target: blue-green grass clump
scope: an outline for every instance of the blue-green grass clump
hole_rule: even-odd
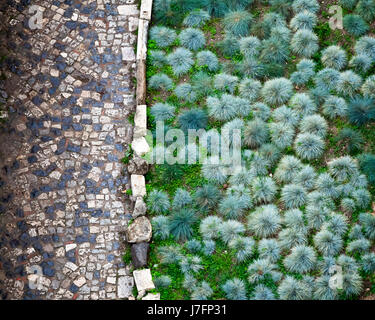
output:
[[[295,177],[292,182],[295,184],[300,185],[306,189],[310,191],[314,188],[315,184],[316,177],[317,175],[313,167],[312,167],[308,165],[303,168],[303,169],[299,171]]]
[[[231,240],[228,244],[229,248],[233,250],[234,251],[237,262],[240,263],[250,258],[253,254],[255,242],[252,238],[248,237],[243,237],[239,236]]]
[[[150,39],[154,41],[158,47],[163,48],[170,46],[175,40],[177,36],[176,37],[176,33],[173,29],[161,26],[155,26],[150,29]]]
[[[256,78],[260,78],[264,73],[264,65],[258,60],[254,58],[246,58],[239,62],[236,66],[236,68],[240,74],[244,77]]]
[[[369,207],[371,200],[371,195],[368,190],[364,189],[358,189],[354,191],[353,191],[351,195],[354,199],[356,203],[357,208],[362,209],[366,209]]]
[[[281,156],[281,151],[274,145],[270,143],[266,143],[268,144],[263,144],[258,150],[260,157],[264,159],[271,165],[269,166],[274,166],[280,158]]]
[[[212,78],[206,73],[201,71],[193,75],[191,81],[192,87],[195,92],[196,92],[198,97],[203,97],[209,95],[212,91]]]
[[[361,88],[361,90],[363,94],[366,98],[370,98],[375,99],[375,75],[371,75],[373,76],[370,76],[366,79]]]
[[[277,282],[281,279],[282,275],[279,271],[278,266],[267,259],[257,259],[250,264],[248,268],[248,275],[249,273],[248,279],[249,283],[254,284],[261,282],[266,279],[271,279],[275,282]]]
[[[249,100],[249,102],[253,102],[257,100],[259,96],[262,86],[260,82],[260,81],[252,79],[244,79],[240,82],[239,86],[239,90],[240,96],[244,98]]]
[[[191,209],[183,208],[173,214],[170,218],[170,233],[177,241],[181,241],[186,240],[191,238],[193,234],[193,226],[197,220],[196,213]]]
[[[170,202],[167,193],[163,191],[158,190],[154,190],[149,193],[149,194],[147,198],[147,204],[148,208],[151,212],[158,213],[165,213],[169,210],[170,206]]]
[[[375,105],[374,100],[370,98],[358,96],[350,100],[347,114],[349,121],[353,124],[361,126],[365,125],[370,122],[375,120]]]
[[[281,300],[310,300],[312,295],[312,287],[310,286],[305,282],[301,280],[298,280],[288,275],[283,280],[280,284],[277,291]]]
[[[274,263],[278,261],[280,257],[280,253],[281,251],[280,246],[277,240],[273,239],[263,239],[259,241],[258,248],[259,257],[262,259],[267,259],[272,262]]]
[[[273,120],[284,125],[286,125],[294,127],[299,123],[300,118],[297,112],[294,110],[284,105],[283,106],[276,108],[273,112],[272,116]]]
[[[228,34],[226,34],[224,38],[221,42],[218,43],[218,46],[221,50],[224,56],[228,56],[231,57],[235,55],[240,52],[240,47],[238,39],[232,35]]]
[[[163,246],[158,248],[158,251],[161,263],[165,265],[178,263],[182,257],[181,251],[180,250],[180,246],[171,245],[169,246]]]
[[[370,23],[372,23],[375,18],[375,2],[372,0],[360,0],[357,4],[355,10],[355,12],[363,18]]]
[[[338,1],[339,5],[340,5],[344,8],[350,10],[354,9],[356,5],[358,2],[358,0],[340,0]]]
[[[346,53],[341,47],[334,45],[332,45],[323,50],[321,60],[323,64],[326,68],[331,68],[339,70],[343,69],[346,66],[347,62],[347,57]]]
[[[352,58],[349,62],[349,66],[354,69],[355,72],[360,73],[365,73],[369,71],[373,64],[373,59],[365,54],[360,54],[352,57]]]
[[[186,249],[190,252],[195,254],[200,252],[202,249],[202,245],[200,241],[196,239],[192,239],[188,241],[185,244]]]
[[[190,84],[186,83],[182,83],[176,87],[174,92],[177,97],[182,100],[189,102],[195,102],[197,99],[197,95],[193,88]]]
[[[288,101],[291,96],[292,96],[293,92],[293,87],[291,81],[285,78],[277,78],[270,80],[266,81],[261,91],[262,96],[264,100],[267,104],[274,105],[280,105]]]
[[[305,133],[309,133],[314,134],[322,138],[325,138],[328,129],[328,125],[325,119],[321,116],[317,114],[312,114],[314,115],[306,116],[301,120],[300,125],[300,132]]]
[[[362,153],[364,154],[359,155],[358,159],[360,168],[361,170],[366,176],[369,182],[373,185],[375,185],[375,155],[367,153]]]
[[[247,122],[244,128],[244,144],[251,148],[257,148],[268,141],[269,137],[269,132],[266,123],[258,119],[256,119],[251,121]]]
[[[335,234],[340,236],[344,235],[348,228],[348,222],[346,216],[345,216],[341,214],[333,213],[329,218],[329,219],[325,224],[324,222],[323,228],[326,228],[331,231]]]
[[[167,58],[168,63],[172,66],[173,71],[176,76],[180,76],[183,74],[187,73],[194,63],[191,51],[188,50],[184,48],[177,48],[174,52],[169,54]]]
[[[222,215],[227,219],[237,219],[242,217],[244,213],[247,206],[246,202],[242,199],[235,195],[229,195],[221,200],[219,204],[218,211],[221,215]]]
[[[257,177],[253,180],[252,181],[251,185],[252,195],[254,200],[257,204],[264,203],[268,203],[273,201],[277,191],[277,187],[275,183],[272,178],[268,177]]]
[[[375,38],[373,37],[367,36],[363,36],[357,40],[355,46],[354,45],[354,50],[356,54],[365,54],[369,56],[370,57],[374,57],[375,55]]]
[[[245,228],[243,224],[235,220],[228,220],[223,222],[219,225],[218,230],[221,240],[226,244],[227,244],[232,240],[239,236],[241,233],[245,232]]]
[[[278,237],[280,246],[283,250],[289,250],[294,247],[298,245],[303,245],[307,244],[307,234],[306,229],[298,229],[287,227],[289,228],[285,228],[279,233]]]
[[[244,281],[237,278],[227,280],[223,286],[222,284],[222,289],[225,293],[227,299],[232,300],[247,300],[246,293],[246,289]]]
[[[214,216],[208,216],[201,221],[200,226],[200,232],[203,238],[207,240],[217,239],[219,236],[218,231],[219,233],[220,226],[222,225],[223,221],[220,217]]]
[[[251,105],[251,113],[255,119],[256,118],[257,118],[263,121],[267,121],[270,117],[271,113],[271,111],[270,107],[265,104],[261,102],[254,103],[256,104]],[[247,116],[249,114],[247,113],[248,114],[243,114],[243,116]]]
[[[317,110],[317,106],[316,104],[311,98],[308,94],[304,93],[295,93],[291,99],[290,98],[289,104],[293,109],[297,111],[297,113],[304,117],[305,116],[307,116],[315,114]]]
[[[375,254],[373,253],[369,253],[362,256],[361,263],[363,271],[369,274],[373,274],[375,271]]]
[[[342,182],[348,181],[350,179],[354,176],[359,174],[357,164],[354,159],[349,156],[345,156],[338,158],[334,159],[328,163],[328,170],[329,172],[337,181]]]
[[[319,48],[318,42],[318,38],[315,33],[309,30],[303,29],[299,29],[294,35],[291,41],[291,48],[294,53],[298,55],[303,57],[308,58],[312,57],[317,51]]]
[[[239,10],[235,11],[231,11],[226,14],[223,20],[223,24],[226,31],[238,37],[242,36],[246,36],[250,33],[249,32],[253,19],[252,15],[247,11],[245,10]]]
[[[285,212],[284,217],[283,224],[284,224],[289,228],[295,229],[296,230],[300,230],[304,231],[306,229],[302,211],[298,209],[290,209]]]
[[[338,117],[345,117],[347,113],[348,107],[346,102],[343,98],[332,95],[330,95],[325,101],[322,107],[323,114],[329,118],[334,119]]]
[[[184,256],[180,259],[179,263],[181,271],[185,274],[191,274],[196,273],[204,267],[201,264],[201,258],[198,256],[190,255],[188,256]]]
[[[314,293],[314,298],[320,300],[337,300],[338,298],[338,294],[337,289],[331,288],[330,284],[332,276],[330,275],[322,275],[315,280]]]
[[[343,25],[345,30],[350,34],[356,37],[362,36],[363,35],[368,32],[369,28],[369,26],[367,22],[360,16],[355,14],[349,14],[344,16],[343,21]]]
[[[297,175],[302,168],[303,166],[301,161],[297,158],[293,156],[289,155],[285,155],[280,161],[276,169],[274,177],[279,183],[290,183]]]
[[[371,244],[369,240],[365,239],[356,239],[358,240],[354,240],[349,243],[346,249],[348,253],[357,253],[361,254],[366,253],[368,252],[371,246]]]
[[[307,11],[302,11],[297,14],[291,19],[290,24],[291,29],[295,31],[302,29],[312,30],[316,25],[317,23],[317,18],[315,14],[311,12]]]
[[[237,85],[238,81],[238,77],[234,76],[225,73],[221,73],[214,76],[214,85],[215,89],[222,91],[226,91],[230,93],[233,93]]]
[[[227,179],[227,175],[225,172],[225,166],[221,164],[219,159],[218,156],[212,156],[208,158],[207,157],[207,162],[202,165],[201,172],[204,178],[205,178],[212,183],[217,184],[219,185],[224,183]]]
[[[284,264],[288,271],[292,272],[303,273],[309,272],[313,270],[316,266],[317,259],[316,254],[313,248],[308,246],[300,245],[292,248],[291,252],[284,260]]]
[[[334,69],[330,68],[325,68],[318,72],[314,78],[314,80],[316,87],[322,88],[323,90],[327,90],[328,88],[328,94],[326,95],[329,95],[329,91],[332,90],[336,89],[336,86],[338,81],[340,77],[340,72]]]
[[[159,90],[170,91],[173,87],[173,82],[166,74],[160,73],[152,76],[149,80],[149,87],[152,89]]]
[[[349,70],[341,73],[338,80],[336,84],[336,91],[340,94],[346,96],[353,97],[357,91],[361,88],[362,82],[362,78],[351,70]]]
[[[271,289],[270,289],[263,284],[259,284],[254,288],[253,295],[253,299],[256,300],[275,300],[275,296]]]
[[[151,221],[153,229],[153,236],[162,240],[168,239],[170,234],[170,230],[169,221],[168,217],[164,216],[156,216]]]
[[[288,184],[290,185],[286,185],[282,188],[281,195],[281,200],[283,201],[285,208],[289,209],[293,208],[297,208],[302,206],[306,203],[307,197],[307,193],[305,189],[301,186],[300,185]]]
[[[180,209],[191,204],[192,202],[192,198],[190,194],[187,190],[180,188],[178,188],[175,193],[172,204],[172,207],[175,209]]]
[[[166,288],[170,286],[172,282],[172,279],[167,275],[164,275],[157,277],[153,280],[154,282],[155,287],[158,289],[162,288]]]
[[[206,51],[200,51],[197,55],[197,64],[200,66],[206,66],[209,71],[214,72],[212,71],[217,71],[219,67],[219,63],[217,58],[215,54],[212,52],[208,50],[204,50]]]
[[[294,0],[292,6],[294,12],[297,13],[298,13],[305,10],[309,11],[313,13],[317,13],[319,9],[319,4],[317,0]]]
[[[282,123],[280,123],[274,122],[276,123],[271,123],[269,124],[270,134],[271,140],[273,144],[281,150],[283,150],[289,147],[293,144],[294,135],[295,133],[294,128],[289,125],[286,125]]]
[[[159,68],[163,67],[166,63],[167,62],[165,52],[160,50],[151,50],[149,55],[150,59],[152,65],[158,68]]]
[[[339,196],[339,191],[337,188],[337,184],[333,178],[327,173],[321,173],[318,177],[316,181],[316,186],[317,190],[325,196],[328,197],[335,199]]]
[[[243,55],[245,58],[249,58],[256,57],[258,56],[260,52],[261,44],[260,40],[256,37],[254,36],[250,36],[248,37],[244,37],[240,38],[239,43],[240,51]]]
[[[307,83],[315,74],[315,65],[316,65],[314,61],[309,59],[302,59],[296,66],[297,70],[291,74],[290,79],[294,84],[299,85],[303,85]]]
[[[274,205],[264,205],[257,208],[255,212],[249,215],[248,222],[248,227],[250,231],[258,237],[267,237],[271,236],[275,234],[280,230],[281,226],[281,218],[278,211],[277,207]]]
[[[201,30],[193,28],[188,28],[184,30],[179,34],[179,38],[181,45],[191,50],[195,51],[200,49],[204,47],[205,43],[205,39],[204,34]]]
[[[151,115],[154,116],[156,122],[157,121],[163,121],[168,120],[174,117],[175,109],[175,107],[170,105],[166,103],[156,103],[151,109]]]
[[[324,141],[318,136],[313,134],[307,133],[301,133],[297,135],[294,145],[297,155],[303,159],[310,160],[317,159],[321,157],[324,151],[325,145]]]
[[[270,38],[263,40],[261,45],[261,49],[260,58],[263,63],[268,64],[284,64],[288,60],[290,52],[288,42],[280,40],[280,38],[276,37],[270,37]]]
[[[194,287],[192,291],[191,298],[193,300],[208,300],[208,298],[212,296],[213,292],[212,288],[210,286],[206,281],[202,281],[201,285],[199,286]]]
[[[197,130],[206,128],[207,123],[208,119],[207,115],[203,110],[197,109],[192,109],[184,112],[179,115],[178,120],[180,126],[182,130],[187,131],[188,129],[192,129]]]
[[[319,252],[324,256],[334,256],[340,252],[342,248],[343,244],[343,242],[340,236],[336,235],[328,230],[327,229],[323,229],[317,233],[314,237],[314,243]]]
[[[215,186],[210,184],[207,184],[197,189],[194,195],[194,201],[196,202],[198,206],[203,212],[211,210],[212,208],[216,206],[221,196],[220,193],[219,189]]]
[[[183,24],[188,27],[200,27],[204,25],[210,18],[210,16],[208,12],[204,10],[200,9],[196,10],[194,10],[189,13],[185,18],[183,21]]]

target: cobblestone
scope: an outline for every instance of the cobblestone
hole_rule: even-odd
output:
[[[6,100],[7,122],[0,129],[1,150],[0,159],[0,298],[5,299],[106,299],[129,298],[133,284],[127,267],[122,260],[123,231],[131,217],[129,207],[121,191],[131,188],[129,175],[120,161],[128,144],[132,141],[132,128],[127,116],[135,111],[134,89],[132,82],[135,65],[134,46],[137,38],[135,33],[139,12],[134,0],[83,0],[51,1],[8,1],[0,5],[1,41],[6,58],[0,64],[0,70],[7,80],[0,80],[0,94]],[[42,29],[30,29],[29,6],[35,4],[41,8],[43,16]]]

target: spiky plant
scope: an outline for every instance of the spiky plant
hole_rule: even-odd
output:
[[[355,203],[353,199],[349,198],[343,198],[340,203],[341,210],[345,213],[346,213],[350,215],[355,211]]]
[[[245,228],[243,224],[235,220],[228,220],[226,221],[221,223],[218,228],[218,232],[222,241],[227,244],[232,240],[239,236],[239,235],[245,231]]]
[[[313,13],[317,13],[319,9],[319,4],[317,0],[294,0],[292,6],[294,12],[297,13],[305,10],[309,11]]]
[[[147,198],[147,206],[150,211],[156,213],[165,213],[169,210],[170,206],[170,204],[168,196],[166,192],[159,190],[154,190],[152,191],[151,191]]]
[[[236,99],[234,96],[228,95],[222,95],[224,96],[220,99],[215,97],[207,97],[206,101],[208,109],[209,116],[217,120],[222,121],[227,121],[233,119],[236,115],[235,105]]]
[[[253,19],[252,15],[247,11],[245,10],[238,10],[236,11],[231,11],[227,13],[224,17],[223,22],[224,27],[227,32],[233,34],[233,35],[238,37],[243,36],[241,37],[248,35]]]
[[[245,58],[240,62],[238,62],[236,66],[236,70],[244,77],[256,78],[260,78],[264,73],[264,65],[258,59],[250,57],[251,58]]]
[[[175,193],[172,204],[172,207],[175,209],[180,209],[192,203],[192,198],[190,194],[187,190],[180,188],[178,188]]]
[[[288,184],[290,185],[286,185],[282,188],[281,195],[281,200],[283,201],[285,208],[289,209],[292,208],[297,208],[303,206],[306,202],[307,197],[307,193],[305,189],[301,186],[300,185]]]
[[[192,58],[192,52],[187,49],[183,48],[179,48],[175,49],[173,53],[171,53],[167,56],[167,60],[168,62],[172,67],[173,71],[176,76],[180,76],[183,74],[187,73],[193,64],[194,62]]]
[[[277,188],[275,182],[269,177],[256,177],[253,181],[252,179],[251,187],[253,198],[256,203],[267,203],[272,202],[276,194],[277,190]]]
[[[238,77],[223,73],[219,73],[221,74],[217,74],[214,78],[214,85],[215,89],[222,91],[226,91],[230,93],[233,93],[237,85],[238,81]]]
[[[362,256],[362,259],[361,263],[363,271],[370,274],[375,272],[375,253],[371,252]]]
[[[301,29],[296,32],[293,37],[291,41],[291,48],[294,53],[300,56],[304,57],[309,58],[314,55],[317,51],[319,47],[318,42],[318,38],[312,31],[304,29]]]
[[[257,118],[263,121],[267,121],[269,118],[271,113],[271,109],[265,104],[261,102],[254,103],[256,104],[251,105],[251,112],[254,118]]]
[[[234,141],[233,140],[234,135],[235,131],[233,130],[239,130],[242,135],[242,129],[244,125],[244,124],[243,120],[239,118],[235,118],[235,119],[225,123],[222,128],[221,131],[221,137],[222,141],[224,141],[230,146],[228,147],[232,147]],[[235,105],[235,109],[236,113],[240,113],[241,110],[237,110],[237,102],[241,99],[237,98],[236,101]]]
[[[260,156],[268,162],[272,166],[279,160],[281,156],[281,152],[275,145],[271,144],[265,144],[261,146],[258,151]]]
[[[195,287],[192,292],[191,297],[192,300],[208,300],[208,298],[212,296],[213,292],[213,291],[210,286],[206,281],[202,281],[200,285]]]
[[[160,50],[151,50],[150,53],[150,61],[152,65],[158,68],[159,68],[163,67],[166,63],[166,59],[165,52]]]
[[[337,259],[337,264],[342,267],[343,272],[348,273],[354,273],[358,271],[359,267],[359,266],[355,259],[352,257],[346,256],[348,255],[341,254]]]
[[[178,120],[180,126],[182,130],[186,131],[189,129],[198,130],[206,127],[208,118],[206,114],[203,110],[199,109],[192,109],[184,112],[179,115]]]
[[[157,277],[153,279],[154,284],[157,289],[166,288],[170,286],[172,282],[172,280],[170,276],[166,275],[162,275],[162,276]]]
[[[354,199],[356,203],[357,208],[361,209],[365,209],[369,207],[371,200],[371,195],[368,190],[364,189],[358,189],[354,191],[351,194]]]
[[[191,239],[185,243],[185,246],[188,251],[192,253],[199,253],[202,249],[202,245],[200,241],[196,239]]]
[[[152,76],[149,80],[149,86],[151,89],[168,91],[172,89],[173,87],[173,82],[166,74],[160,73]]]
[[[204,34],[201,30],[194,28],[188,28],[184,30],[179,34],[179,38],[181,45],[191,50],[195,51],[200,49],[204,47],[205,43],[205,39]]]
[[[317,87],[328,90],[332,90],[336,89],[336,86],[338,81],[340,77],[340,72],[334,69],[328,68],[324,68],[316,74],[315,78],[314,76],[314,81]]]
[[[259,57],[265,64],[269,63],[272,64],[281,64],[285,63],[288,59],[290,52],[288,42],[282,40],[278,37],[270,37],[270,38],[263,40],[261,47],[261,52]]]
[[[219,63],[217,58],[215,54],[212,52],[208,50],[204,50],[206,51],[200,51],[197,55],[197,64],[200,66],[206,66],[209,71],[214,72],[212,71],[217,71],[219,67]]]
[[[300,133],[296,138],[294,145],[297,155],[303,159],[309,160],[318,159],[323,154],[325,146],[324,141],[318,136],[313,134],[307,133]]]
[[[257,37],[253,36],[248,36],[250,37],[244,37],[240,38],[239,43],[240,51],[246,59],[247,58],[251,58],[256,57],[259,55],[261,47],[261,43],[259,39]]]
[[[227,174],[225,170],[225,166],[222,164],[220,164],[220,159],[216,156],[212,156],[207,159],[207,162],[203,164],[201,170],[203,177],[207,179],[209,181],[216,184],[224,184],[227,179]]]
[[[357,223],[353,225],[349,234],[349,239],[354,240],[360,239],[364,238],[364,235],[362,231],[362,226]]]
[[[260,91],[262,87],[260,81],[252,79],[244,79],[240,82],[239,86],[239,90],[240,96],[244,98],[250,100],[248,101],[253,102],[257,100],[259,96]]]
[[[229,182],[233,187],[236,185],[250,186],[252,180],[254,177],[246,168],[242,168],[242,170],[236,173],[230,177]]]
[[[194,195],[194,200],[197,204],[201,211],[208,211],[212,209],[212,208],[216,206],[220,198],[220,192],[216,186],[210,184],[206,184],[199,188],[197,190]]]
[[[177,97],[182,100],[184,100],[188,102],[195,102],[197,99],[197,95],[193,88],[190,84],[186,83],[181,83],[183,84],[178,85],[175,90],[174,92]]]
[[[281,183],[289,183],[295,178],[298,173],[302,168],[302,164],[300,160],[294,156],[286,155],[281,160],[275,172],[275,176],[274,176],[277,181]]]
[[[365,97],[375,99],[375,75],[371,75],[373,76],[369,76],[363,84],[361,88],[361,90],[363,94]]]
[[[214,216],[208,216],[201,221],[200,226],[200,232],[203,238],[209,240],[218,238],[218,232],[221,225],[223,221],[220,217]]]
[[[292,228],[296,230],[299,230],[306,231],[305,224],[303,217],[303,212],[298,209],[290,209],[285,212],[284,219],[284,223],[288,228]]]
[[[291,96],[292,96],[293,92],[293,87],[291,81],[285,78],[277,78],[270,80],[266,81],[261,91],[262,96],[264,100],[267,104],[274,105],[280,105],[288,101]]]
[[[258,119],[257,119],[247,122],[244,128],[244,144],[251,148],[257,148],[261,146],[262,144],[266,143],[269,138],[269,134],[267,126],[264,122]]]
[[[290,276],[286,276],[280,284],[277,290],[281,300],[307,300],[311,299],[311,287],[309,287],[306,283],[301,280],[298,280]]]
[[[271,289],[270,289],[263,284],[259,284],[254,288],[253,295],[253,300],[275,300],[275,296]]]
[[[347,62],[347,58],[346,53],[341,47],[334,45],[332,45],[323,50],[321,60],[323,64],[326,68],[331,68],[339,70],[343,69],[346,66]]]
[[[329,219],[325,224],[324,222],[323,228],[325,228],[331,231],[335,234],[340,236],[344,235],[348,228],[348,221],[346,217],[347,216],[341,215],[343,214],[332,213]]]
[[[263,176],[268,174],[270,165],[266,160],[259,155],[259,153],[255,153],[255,154],[251,162],[250,168],[251,174],[255,175],[256,176]]]
[[[248,218],[248,227],[250,231],[254,234],[259,237],[268,237],[275,234],[280,230],[281,226],[281,218],[279,214],[278,209],[275,205],[264,205],[257,208],[254,213],[250,214]]]
[[[203,254],[209,256],[213,254],[215,250],[216,246],[216,245],[215,241],[211,240],[204,240],[203,243],[203,248],[202,250]]]
[[[333,178],[327,173],[323,173],[318,176],[318,177],[316,181],[316,187],[319,192],[325,196],[328,197],[335,199],[339,196],[339,192],[337,188],[337,184]]]
[[[178,263],[181,259],[182,255],[180,251],[180,246],[170,245],[169,246],[165,246],[159,247],[158,251],[160,259],[161,264],[174,264]]]
[[[314,242],[315,246],[322,255],[327,256],[334,256],[342,250],[343,244],[342,238],[326,229],[323,229],[317,233],[314,237]]]
[[[314,298],[318,300],[337,300],[338,296],[338,294],[337,289],[336,289],[331,286],[330,285],[332,276],[330,275],[322,275],[315,280],[315,283]]]
[[[185,256],[180,259],[179,263],[181,270],[184,274],[187,274],[196,273],[204,267],[201,264],[201,259],[199,256],[195,256],[189,255],[191,256]]]
[[[332,275],[332,267],[337,265],[337,262],[335,257],[329,256],[325,256],[319,261],[318,262],[318,267],[320,271],[321,271],[323,275]]]
[[[355,125],[362,126],[370,122],[375,120],[375,104],[374,99],[370,98],[358,96],[350,100],[347,114],[350,122]]]
[[[291,19],[290,23],[290,27],[295,31],[302,29],[312,30],[316,25],[317,23],[317,18],[315,14],[306,10],[307,11],[304,11],[300,12]]]
[[[369,183],[373,184],[374,186],[375,182],[375,155],[366,153],[362,154],[358,157],[358,159],[360,168],[363,173],[367,176]]]
[[[348,108],[346,101],[343,98],[331,95],[325,100],[325,102],[322,107],[323,109],[323,114],[328,117],[328,118],[333,119],[337,117],[342,117],[346,116],[346,115]]]
[[[342,286],[343,290],[347,297],[350,297],[357,296],[362,292],[362,288],[363,284],[361,276],[356,272],[352,272],[354,273],[344,273],[342,277]]]
[[[196,278],[192,274],[188,273],[184,274],[184,279],[182,285],[183,288],[187,290],[187,291],[191,293],[197,286],[197,282],[198,282]]]
[[[301,115],[302,116],[306,116],[311,115],[315,113],[317,109],[317,105],[315,103],[310,97],[308,94],[304,93],[297,93],[293,95],[293,96],[290,100],[290,104],[293,109],[297,111],[297,113]]]
[[[193,231],[192,227],[197,220],[196,213],[193,211],[195,210],[183,208],[173,214],[170,218],[170,232],[173,237],[178,241],[182,241],[191,238]]]
[[[170,119],[174,117],[175,109],[175,107],[170,105],[166,103],[156,103],[151,109],[151,114],[155,119],[155,121],[164,121]]]
[[[351,177],[358,174],[358,168],[357,164],[354,159],[349,156],[345,156],[338,158],[334,159],[328,163],[328,166],[329,172],[337,181],[342,182],[349,180]]]
[[[366,239],[358,239],[350,242],[347,247],[347,251],[351,253],[357,253],[362,254],[368,252],[369,248],[370,250],[371,245],[370,241]]]
[[[261,38],[269,38],[271,35],[271,30],[274,28],[282,28],[286,27],[286,23],[285,19],[282,15],[275,12],[268,12],[263,16],[263,20],[259,23],[258,22],[258,26],[254,25],[252,29],[252,34],[255,34]]]
[[[171,4],[172,0],[155,0],[153,3],[153,8],[152,6],[153,14],[153,18],[159,23],[168,23],[170,18],[175,14],[171,8]]]
[[[227,299],[232,300],[247,300],[246,293],[245,283],[241,280],[237,278],[232,279],[228,280],[222,285],[222,289],[225,293]]]
[[[185,18],[183,21],[183,24],[188,27],[200,27],[204,25],[210,18],[210,16],[208,12],[204,10],[200,9],[196,10],[194,10],[189,13]]]
[[[279,260],[280,256],[280,246],[277,240],[273,239],[263,239],[259,241],[258,248],[259,258],[263,259],[267,259],[272,262],[275,263]]]
[[[293,143],[294,136],[295,132],[293,127],[289,125],[286,125],[282,123],[276,123],[270,123],[269,125],[270,135],[272,143],[276,146],[281,150],[283,150],[288,147],[290,147]]]
[[[307,59],[302,59],[297,65],[297,71],[292,74],[290,78],[290,80],[294,83],[298,85],[301,85],[307,83],[315,74],[315,70],[314,72],[315,67],[315,63],[313,60]]]
[[[238,263],[241,263],[251,257],[253,254],[255,242],[252,238],[248,237],[243,237],[239,236],[231,240],[228,244],[229,248],[230,248],[234,251],[236,259]]]
[[[373,37],[367,36],[363,36],[357,40],[354,49],[357,55],[358,54],[365,54],[369,56],[370,57],[374,57],[375,53],[375,38]]]
[[[312,271],[316,265],[316,254],[313,248],[308,246],[303,245],[299,245],[292,248],[291,252],[284,260],[284,264],[287,269],[291,272],[304,273]]]
[[[269,3],[271,5],[272,11],[274,11],[286,17],[289,17],[292,13],[292,6],[293,0],[270,0]]]
[[[354,8],[356,5],[358,1],[359,0],[339,0],[339,5],[340,5],[344,8],[350,10],[354,9]]]
[[[375,18],[375,4],[373,0],[360,0],[357,4],[355,10],[355,12],[365,19],[367,21],[370,23],[372,23]]]
[[[238,39],[232,35],[228,34],[226,34],[224,38],[221,42],[218,43],[218,46],[221,50],[223,54],[223,55],[231,57],[235,55],[240,52],[240,48]]]
[[[153,234],[155,238],[159,238],[162,240],[164,240],[168,238],[170,234],[170,232],[169,219],[165,216],[156,216],[151,221],[153,229]]]
[[[369,26],[365,20],[360,16],[355,14],[349,14],[344,16],[343,21],[343,25],[345,30],[350,34],[356,37],[362,36],[363,35],[368,32],[369,28]]]
[[[248,280],[250,284],[255,284],[264,280],[268,278],[269,279],[274,280],[272,281],[277,282],[281,279],[282,275],[278,270],[278,266],[267,259],[257,259],[250,264],[248,268]]]
[[[219,204],[219,208],[218,209],[220,214],[224,216],[225,218],[230,219],[236,219],[241,218],[244,213],[244,211],[247,207],[247,203],[242,199],[235,195],[229,195],[221,200]]]
[[[307,233],[306,228],[297,229],[293,228],[285,228],[280,232],[278,236],[280,247],[284,250],[289,250],[294,247],[300,245],[306,245],[307,243]]]
[[[150,29],[150,39],[154,41],[158,47],[163,48],[170,46],[175,40],[176,38],[176,33],[173,29],[162,26],[155,26]]]
[[[293,183],[297,185],[301,185],[303,187],[307,190],[311,190],[314,188],[317,175],[313,167],[307,165],[300,170],[292,181]]]
[[[345,96],[353,97],[357,91],[361,88],[362,82],[362,78],[351,70],[346,71],[341,73],[336,85],[336,91],[340,94],[344,95]]]
[[[295,127],[299,122],[300,118],[299,114],[294,110],[284,105],[283,106],[276,108],[273,112],[273,118],[275,121],[280,123],[286,126],[287,125]]]

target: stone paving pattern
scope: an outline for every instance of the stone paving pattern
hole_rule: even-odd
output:
[[[129,188],[129,176],[121,162],[125,149],[132,139],[132,126],[126,117],[135,110],[134,86],[135,60],[134,49],[139,12],[136,0],[68,0],[50,1],[8,0],[0,3],[1,57],[0,103],[2,110],[7,110],[8,118],[0,126],[0,299],[108,299],[125,298],[130,294],[133,281],[128,267],[122,261],[123,232],[132,216],[122,190]],[[35,4],[43,9],[43,28],[32,30],[27,25],[32,14],[27,9]]]

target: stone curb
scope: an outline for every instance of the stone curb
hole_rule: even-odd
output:
[[[138,23],[138,30],[136,60],[136,101],[137,105],[134,120],[133,139],[131,144],[133,152],[132,162],[136,164],[144,159],[140,158],[148,152],[150,148],[145,138],[147,134],[147,125],[146,86],[146,73],[147,41],[149,24],[151,19],[152,6],[153,0],[141,0],[140,13]],[[147,263],[147,258],[149,246],[148,243],[151,239],[152,235],[152,228],[149,219],[145,216],[146,212],[146,205],[143,199],[146,195],[145,172],[132,172],[131,177],[131,184],[132,198],[135,203],[132,215],[135,220],[130,224],[125,232],[127,241],[131,245],[132,263],[135,268],[143,268]],[[156,294],[148,293],[146,296],[147,291],[155,289],[150,269],[139,269],[133,271],[133,277],[138,293],[137,300],[160,300],[160,294]],[[130,294],[129,300],[136,300]],[[139,167],[135,164],[135,168]]]

